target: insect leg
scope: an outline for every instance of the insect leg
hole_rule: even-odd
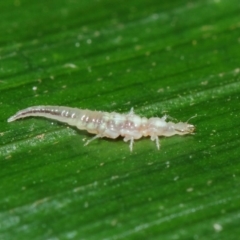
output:
[[[126,142],[130,140],[130,144],[129,146],[131,153],[133,149],[134,138],[132,137],[125,137],[123,140]]]
[[[158,136],[151,136],[151,140],[156,142],[156,146],[159,151],[160,148],[160,144]]]
[[[132,153],[133,148],[134,138],[132,136],[130,142],[129,148],[130,146],[130,150]]]
[[[167,115],[165,114],[161,119],[164,121],[168,120],[167,119],[172,121],[176,121],[176,118],[174,118],[169,115]]]
[[[131,111],[127,114],[130,115],[134,115],[134,109],[133,107],[129,110]]]
[[[94,140],[98,138],[99,138],[103,137],[99,134],[95,136],[89,140],[87,140],[87,142],[83,145],[86,146],[87,145]]]
[[[169,116],[165,114],[161,119],[164,121],[166,121]]]
[[[158,136],[157,135],[155,139],[156,140],[156,144],[158,151],[160,148],[160,144]]]

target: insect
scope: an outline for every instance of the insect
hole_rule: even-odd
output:
[[[82,109],[59,106],[33,106],[17,112],[16,114],[8,119],[8,123],[18,119],[33,116],[43,117],[63,122],[76,127],[81,130],[85,130],[93,134],[97,134],[93,138],[87,141],[84,146],[88,145],[92,141],[96,139],[105,137],[114,139],[120,136],[124,137],[123,139],[125,142],[130,141],[130,150],[132,152],[134,140],[143,137],[150,136],[151,140],[156,142],[157,149],[160,149],[159,136],[164,136],[168,137],[176,134],[180,135],[191,134],[195,129],[194,125],[182,122],[176,123],[170,121],[166,122],[167,116],[163,116],[162,118],[153,117],[151,118],[141,117],[135,114],[133,108],[131,108],[130,112],[126,114],[122,114],[114,112],[110,113],[106,112],[86,110]]]

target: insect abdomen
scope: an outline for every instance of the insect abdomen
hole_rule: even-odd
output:
[[[34,106],[20,111],[15,114],[15,115],[8,119],[8,123],[14,121],[18,119],[32,116],[36,116],[43,117],[56,120],[62,122],[64,122],[70,125],[76,125],[77,117],[81,114],[79,109],[75,108],[58,107],[50,106]]]

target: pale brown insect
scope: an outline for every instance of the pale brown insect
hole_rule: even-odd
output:
[[[159,150],[160,146],[158,136],[164,136],[168,137],[176,134],[181,135],[189,134],[194,131],[195,127],[187,122],[186,123],[182,122],[176,123],[170,121],[166,123],[167,115],[160,118],[155,117],[151,118],[140,117],[134,113],[133,108],[126,114],[122,114],[114,112],[111,113],[98,111],[85,110],[74,108],[59,106],[33,106],[18,112],[7,120],[11,122],[21,118],[32,116],[37,116],[52,119],[69,124],[70,125],[75,126],[79,129],[88,131],[88,132],[97,135],[85,143],[86,146],[95,139],[105,137],[114,139],[120,136],[124,137],[123,139],[125,142],[130,141],[130,152],[133,148],[134,139],[139,139],[142,137],[150,136],[151,140],[156,142],[156,145]]]

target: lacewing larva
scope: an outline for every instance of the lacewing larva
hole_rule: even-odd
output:
[[[109,113],[107,112],[86,110],[61,106],[33,106],[17,112],[16,114],[8,119],[8,123],[21,118],[32,116],[38,116],[56,120],[76,127],[79,129],[88,131],[88,132],[97,135],[85,143],[86,146],[95,139],[105,137],[114,139],[120,136],[124,137],[123,139],[125,142],[130,141],[130,150],[132,152],[134,140],[144,137],[150,136],[151,140],[156,142],[156,145],[159,150],[160,146],[158,136],[163,136],[170,137],[168,136],[191,134],[195,129],[194,125],[184,122],[175,123],[170,121],[166,122],[167,116],[163,116],[162,118],[155,117],[149,118],[139,116],[134,113],[133,108],[126,114],[122,114],[114,112]]]

